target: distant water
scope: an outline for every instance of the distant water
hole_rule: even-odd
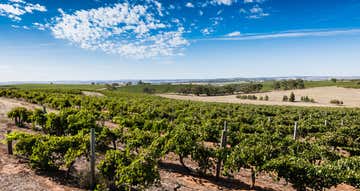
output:
[[[360,79],[360,76],[287,76],[283,77],[264,77],[244,78],[238,77],[240,78],[226,78],[204,79],[147,79],[129,80],[125,79],[121,80],[103,80],[81,81],[73,81],[69,80],[59,81],[20,81],[0,82],[0,85],[28,84],[51,84],[49,83],[58,84],[90,84],[94,82],[99,84],[114,83],[125,83],[130,82],[136,84],[140,80],[146,83],[158,84],[171,83],[191,83],[189,82],[198,83],[216,83],[233,82],[256,81],[282,80],[291,79],[298,79],[318,81],[321,80],[328,80],[332,78],[343,79]]]

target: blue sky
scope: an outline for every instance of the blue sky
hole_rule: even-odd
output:
[[[32,0],[0,0],[0,81],[99,80],[138,79],[178,79],[273,76],[308,75],[328,75],[351,76],[360,75],[360,0],[353,0],[207,0],[195,1],[189,0],[169,1],[153,0],[121,1],[87,0],[36,1]]]

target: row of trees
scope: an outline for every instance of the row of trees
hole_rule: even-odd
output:
[[[198,96],[201,95],[214,96],[223,95],[227,95],[237,93],[255,93],[260,92],[263,87],[263,85],[259,83],[246,83],[242,84],[232,84],[220,86],[210,85],[191,85],[187,87],[178,88],[177,93],[186,94],[193,94]]]
[[[315,103],[315,99],[311,98],[307,96],[301,96],[301,99],[299,99],[303,102],[308,102]]]
[[[330,101],[331,104],[343,105],[343,101],[337,99],[333,99],[331,100]]]
[[[254,95],[237,95],[236,97],[240,99],[247,99],[252,100],[256,100],[260,99],[258,100],[263,100],[267,101],[269,100],[269,96],[267,95],[258,97]]]
[[[273,82],[273,86],[274,90],[286,90],[299,89],[303,89],[305,88],[305,84],[304,80],[300,79],[293,80],[291,79],[289,80],[275,81]]]

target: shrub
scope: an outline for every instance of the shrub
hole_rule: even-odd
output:
[[[292,91],[289,98],[290,103],[291,102],[295,102],[295,98],[296,100],[295,95]]]
[[[289,101],[289,100],[288,96],[284,95],[283,98],[284,103],[285,102]]]
[[[307,97],[309,96],[302,96],[301,99],[302,102],[308,102],[315,103],[315,100],[312,98]]]
[[[331,100],[330,101],[331,104],[343,105],[343,101],[337,99],[333,99]]]
[[[257,100],[258,98],[254,95],[248,95],[248,99],[253,100]]]
[[[254,95],[237,95],[239,96],[235,96],[240,99],[257,100],[258,98],[258,97]],[[264,97],[260,97],[260,98],[261,101],[262,99],[261,98],[263,98]]]
[[[152,94],[156,92],[156,90],[154,88],[146,87],[144,88],[143,89],[143,93]]]

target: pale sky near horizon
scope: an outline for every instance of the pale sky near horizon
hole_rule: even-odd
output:
[[[128,1],[80,0],[76,2],[69,0],[56,1],[16,0],[0,0],[0,82],[11,81],[93,80],[144,79],[196,79],[207,78],[311,75],[316,76],[360,76],[360,0],[296,0],[292,1],[280,0],[183,0],[179,1],[145,0]]]

